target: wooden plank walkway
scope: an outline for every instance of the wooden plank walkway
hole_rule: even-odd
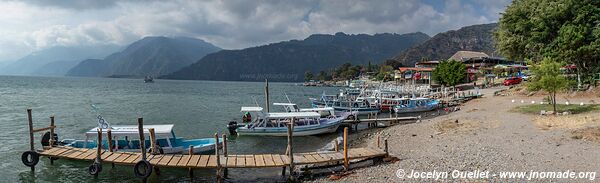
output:
[[[287,155],[275,154],[259,154],[255,155],[227,155],[229,156],[220,155],[221,168],[253,168],[276,167],[282,167],[289,166],[289,159]],[[146,159],[154,166],[163,167],[190,168],[213,168],[217,167],[216,160],[216,155],[193,155],[169,154],[167,155],[148,155]],[[95,159],[97,151],[96,149],[86,149],[60,146],[43,150],[39,155],[44,156],[68,159],[85,160],[91,161]],[[344,157],[342,152],[311,152],[307,153],[294,153],[294,163],[298,165],[307,164],[317,164],[344,161]],[[103,162],[128,165],[133,165],[142,159],[141,153],[127,152],[110,152],[103,150],[101,156]],[[350,160],[357,159],[365,159],[385,156],[386,154],[383,150],[371,148],[353,148],[348,150],[348,157]]]

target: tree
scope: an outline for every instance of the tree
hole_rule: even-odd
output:
[[[538,64],[532,65],[531,70],[535,77],[534,76],[528,85],[529,90],[536,91],[543,90],[549,93],[549,96],[552,102],[554,112],[557,113],[556,104],[556,93],[561,91],[567,89],[570,83],[564,75],[560,72],[561,64],[550,58],[546,57]]]
[[[592,73],[600,72],[600,1],[596,0],[515,0],[507,8],[500,19],[498,28],[493,32],[497,50],[503,55],[512,60],[520,60],[531,59],[536,63],[547,57],[558,59],[577,66],[578,72],[582,77],[583,82],[590,83],[593,79]]]
[[[304,75],[304,79],[305,81],[309,81],[313,79],[313,75],[311,71],[306,71]]]
[[[464,79],[466,75],[466,66],[461,62],[453,60],[445,60],[440,62],[438,66],[434,69],[432,73],[433,79],[440,83],[441,85],[446,86],[454,86],[462,82]]]

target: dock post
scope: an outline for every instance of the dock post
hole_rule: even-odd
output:
[[[267,113],[270,112],[269,97],[269,86],[268,81],[269,80],[265,79],[265,102],[266,102],[265,106]]]
[[[53,147],[55,146],[54,131],[55,119],[54,115],[52,116],[50,116],[50,137],[49,144],[52,148]],[[50,164],[53,165],[54,159],[55,158],[49,158],[50,160]]]
[[[190,155],[190,159],[191,157],[194,153],[194,146],[192,145],[190,145],[188,149],[188,154]],[[188,171],[188,176],[191,178],[193,178],[193,168],[189,168]]]
[[[293,148],[293,126],[295,122],[295,120],[293,117],[291,123],[287,124],[287,128],[288,144],[288,158],[290,162],[289,163],[289,170],[290,172],[288,178],[288,182],[293,182],[295,181],[294,174],[294,167]]]
[[[153,128],[149,128],[148,131],[149,131],[151,147],[150,146],[151,150],[150,153],[153,155],[159,154],[163,154],[160,152],[160,148],[158,145],[157,140],[156,142],[155,129]],[[159,176],[160,175],[160,171],[159,167],[155,166],[153,166],[153,167],[155,174],[155,175]]]
[[[380,148],[380,135],[378,135],[377,138],[377,148]]]
[[[109,152],[113,152],[113,142],[111,129],[110,128],[107,130],[107,134],[108,146]],[[114,168],[115,166],[115,164],[113,163],[111,163],[111,167]]]
[[[94,177],[97,178],[102,169],[101,167],[101,163],[102,145],[102,128],[98,127],[97,130],[97,147],[96,158],[92,165],[90,166],[96,167],[97,172],[93,173]]]
[[[54,147],[55,142],[56,144],[54,137],[55,128],[54,127],[55,123],[55,119],[54,115],[52,116],[50,116],[50,138],[49,143],[51,147]]]
[[[153,128],[149,128],[150,142],[151,143],[150,146],[151,150],[150,153],[153,154],[157,154],[160,152],[157,152],[156,142],[155,133],[155,129]]]
[[[220,176],[221,171],[221,167],[219,151],[218,144],[219,146],[219,138],[218,133],[216,133],[214,134],[215,142],[215,147],[216,165],[217,168],[216,173],[216,182],[219,183],[221,182],[221,174]]]
[[[334,148],[335,152],[338,152],[339,150],[339,144],[338,146],[339,142],[337,138],[335,140]]]
[[[27,109],[28,121],[29,128],[30,144],[30,150],[33,151],[34,151],[34,142],[33,129],[32,114],[32,109]],[[31,171],[34,172],[35,172],[35,167],[33,166],[31,166]]]
[[[348,151],[348,139],[347,137],[348,133],[348,129],[346,126],[344,129],[344,145],[343,143],[344,151],[344,168],[346,171],[349,170],[349,166]]]
[[[385,145],[384,150],[385,154],[386,152],[386,157],[390,156],[389,155],[388,146],[388,141],[386,138],[384,141],[384,147]]]
[[[142,152],[142,161],[146,161],[146,151],[145,142],[145,138],[143,130],[143,118],[138,118],[138,128],[140,143],[140,148]]]
[[[228,156],[227,141],[226,143],[227,139],[227,135],[226,134],[222,134],[222,141],[223,139],[222,145],[224,157],[227,157]],[[224,168],[223,173],[223,177],[226,178],[228,177],[228,169],[226,168]]]

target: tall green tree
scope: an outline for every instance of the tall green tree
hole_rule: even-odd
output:
[[[305,81],[309,81],[313,79],[313,73],[310,71],[306,71],[304,75],[304,79]]]
[[[445,60],[440,62],[438,66],[434,69],[432,73],[433,79],[437,81],[439,83],[444,86],[455,86],[463,81],[466,76],[466,66],[462,62],[453,60]]]
[[[567,89],[570,83],[568,79],[560,72],[561,64],[550,58],[546,57],[538,64],[532,65],[531,70],[535,77],[528,83],[528,87],[530,90],[537,91],[542,90],[548,92],[553,105],[553,109],[556,115],[557,112],[556,105],[556,93]]]
[[[494,38],[497,50],[503,55],[514,60],[523,60],[530,59],[537,63],[547,57],[551,57],[577,66],[579,73],[582,77],[583,82],[590,83],[592,80],[592,74],[600,71],[600,1],[596,0],[515,0],[507,8],[500,19],[498,28],[494,31]]]

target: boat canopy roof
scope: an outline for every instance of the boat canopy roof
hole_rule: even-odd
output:
[[[294,103],[273,103],[273,105],[280,106],[296,106],[296,104]]]
[[[319,118],[320,116],[320,114],[316,112],[288,112],[284,113],[268,113],[267,118],[276,118],[280,119],[295,118]]]
[[[331,107],[323,107],[321,108],[310,108],[300,109],[301,112],[318,111],[331,111],[335,109]]]
[[[111,126],[111,134],[115,136],[137,136],[139,135],[138,126],[136,125],[120,125],[122,126],[116,125],[118,126]],[[170,135],[172,134],[172,130],[174,126],[173,124],[166,124],[164,125],[144,125],[143,128],[144,134],[149,134],[149,133],[148,129],[153,128],[154,128],[156,136],[162,135],[160,136]],[[91,129],[84,134],[89,137],[94,137],[98,135],[97,128],[99,127],[96,127]],[[106,134],[108,129],[102,129],[102,134]]]
[[[261,107],[241,107],[241,112],[259,112],[263,110],[263,108]]]

